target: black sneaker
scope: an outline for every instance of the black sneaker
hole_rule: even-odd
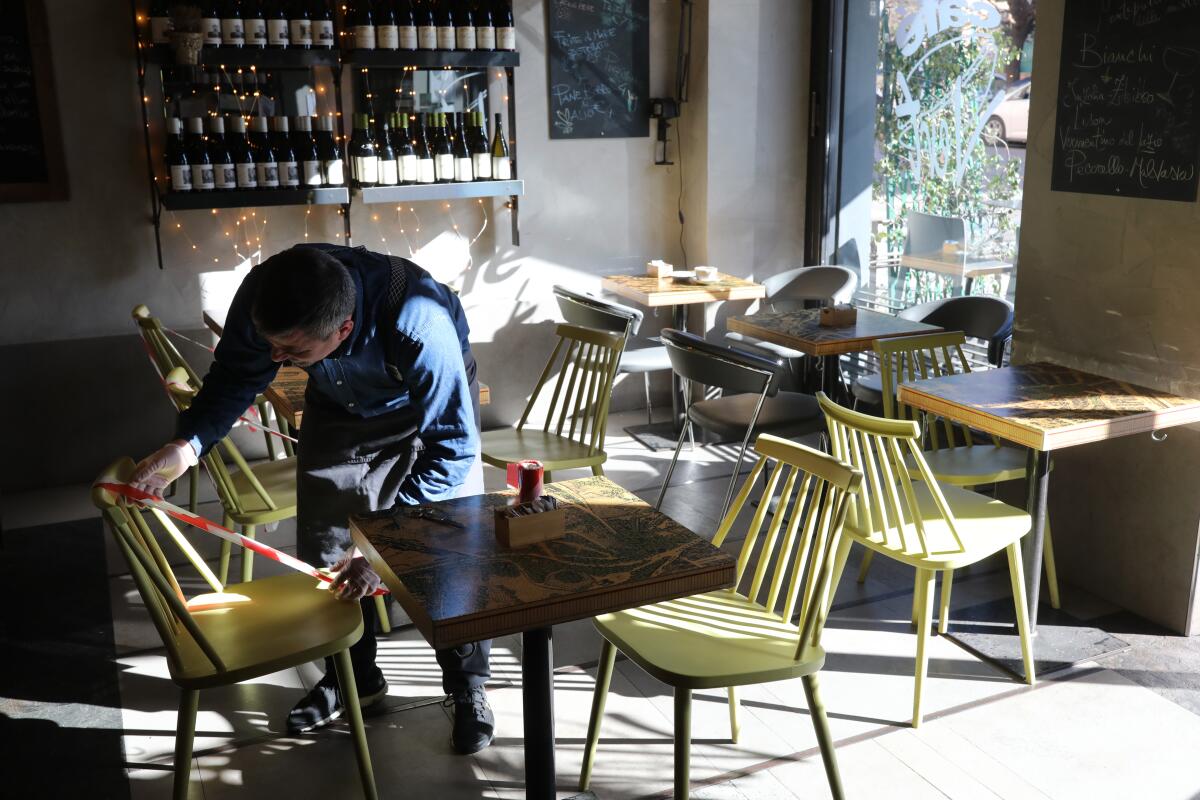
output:
[[[454,706],[454,718],[451,742],[454,750],[460,754],[471,754],[479,751],[491,744],[494,738],[494,716],[487,699],[486,691],[480,686],[451,694],[444,703]]]
[[[312,689],[290,712],[287,719],[288,733],[295,734],[312,731],[327,725],[340,717],[344,710],[341,698],[339,685],[335,673],[327,672]],[[380,700],[386,695],[388,686],[381,670],[376,666],[371,675],[365,680],[357,681],[360,706],[364,709]]]

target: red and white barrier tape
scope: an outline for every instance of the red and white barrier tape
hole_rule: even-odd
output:
[[[335,578],[282,551],[233,531],[148,493],[126,484],[99,482],[92,487],[110,491],[144,506],[157,509],[178,520],[270,559],[325,583],[331,583]],[[390,593],[386,588],[381,587],[372,594],[381,595]]]
[[[215,348],[190,338],[183,334],[173,329],[168,328],[164,326],[162,330],[182,340],[190,343],[211,353],[215,352]]]

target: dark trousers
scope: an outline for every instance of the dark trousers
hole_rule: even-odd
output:
[[[297,452],[298,468],[297,499],[297,546],[299,558],[318,567],[333,565],[352,545],[347,521],[351,515],[392,507],[401,483],[410,471],[421,447],[418,433],[405,414],[387,414],[365,419],[347,412],[310,390],[306,395],[304,423]],[[490,640],[437,651],[437,660],[443,671],[443,689],[448,693],[483,685],[489,677]],[[364,635],[349,649],[357,680],[362,681],[374,670],[377,646],[375,628],[377,618],[374,598],[363,599]],[[468,364],[478,426],[478,393],[473,360]]]

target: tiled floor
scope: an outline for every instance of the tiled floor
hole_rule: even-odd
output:
[[[1200,645],[1178,637],[1120,633],[1133,647],[1122,653],[1046,676],[1033,689],[1018,683],[944,637],[933,637],[925,700],[926,722],[918,731],[909,728],[915,639],[910,627],[912,573],[879,559],[865,585],[843,580],[824,641],[830,656],[820,679],[849,798],[1190,798],[1200,796],[1194,753],[1200,749]],[[381,796],[413,798],[515,798],[524,796],[519,639],[511,636],[494,643],[490,697],[499,722],[495,745],[472,757],[453,756],[448,746],[449,716],[441,704],[440,674],[431,651],[396,609],[397,630],[380,640],[379,662],[391,684],[388,697],[368,718],[368,736]],[[227,688],[202,692],[191,784],[193,798],[357,797],[352,745],[344,725],[301,738],[285,735],[286,711],[320,673],[312,664]],[[743,689],[741,741],[730,743],[727,702],[723,691],[697,691],[693,706],[692,795],[703,799],[828,797],[824,772],[799,680]],[[108,548],[109,586],[120,672],[121,719],[127,773],[134,798],[169,796],[177,691],[167,678],[166,662],[118,552]],[[673,711],[670,690],[624,660],[619,662],[608,703],[591,790],[600,799],[671,796]],[[560,798],[574,795],[600,643],[588,621],[555,629],[557,751]],[[735,450],[723,447],[685,453],[663,510],[702,535],[714,531]],[[649,453],[620,432],[641,419],[633,412],[610,420],[608,476],[652,502],[670,453]],[[5,530],[94,515],[82,487],[5,498]],[[1007,576],[986,562],[955,577],[954,606],[963,609],[1007,596]],[[1118,611],[1067,586],[1063,597],[1079,618],[1103,618]],[[294,526],[286,522],[261,537],[275,546],[294,549]],[[192,539],[214,561],[217,547],[198,535]],[[282,569],[260,558],[256,576]],[[498,470],[487,471],[490,489],[503,482]],[[220,517],[208,501],[201,512]]]

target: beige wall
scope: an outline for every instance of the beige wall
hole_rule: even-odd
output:
[[[1049,189],[1064,0],[1040,0],[1019,259],[1014,352],[1019,361],[1046,360],[1200,398],[1200,225],[1200,204],[1053,192]],[[1050,496],[1054,539],[1062,577],[1175,630],[1200,631],[1192,611],[1200,498],[1200,429],[1174,429],[1163,444],[1141,436],[1068,450],[1056,455]]]

